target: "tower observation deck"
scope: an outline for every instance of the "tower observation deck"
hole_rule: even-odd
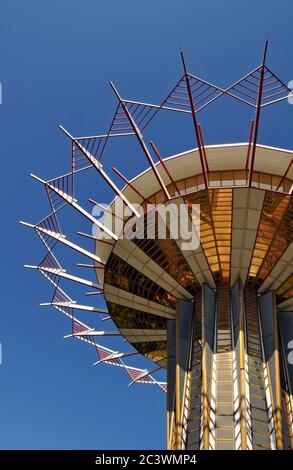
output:
[[[112,85],[119,102],[108,133],[99,136],[74,137],[63,129],[72,142],[72,169],[70,174],[47,181],[40,180],[45,185],[53,212],[33,227],[45,244],[48,254],[36,268],[55,286],[51,305],[72,319],[72,336],[95,346],[100,361],[125,369],[133,382],[154,383],[166,391],[167,447],[170,449],[293,449],[293,360],[290,361],[290,347],[293,348],[293,187],[292,151],[257,143],[262,108],[288,98],[289,89],[266,65],[267,42],[261,65],[224,90],[189,73],[182,55],[184,74],[168,96],[159,106],[122,99],[115,87]],[[205,146],[197,114],[225,94],[254,109],[248,142]],[[143,130],[161,109],[191,115],[197,144],[194,149],[162,159],[152,141],[149,147],[143,138]],[[103,168],[108,140],[124,135],[134,135],[148,161],[148,168],[130,181],[117,170],[114,171],[126,183],[120,190]],[[105,209],[109,215],[102,223],[80,205],[75,197],[74,178],[78,172],[94,168],[116,193],[116,199]],[[100,229],[94,235],[83,235],[94,240],[94,250],[88,251],[63,237],[57,216],[64,205],[70,205]],[[93,282],[66,273],[52,252],[58,242],[92,259],[92,271],[97,276]],[[106,309],[77,304],[59,287],[63,278],[92,287],[105,297]],[[90,310],[106,314],[115,326],[115,331],[101,331],[87,325],[77,318],[76,311]],[[132,346],[132,352],[118,353],[96,343],[97,337],[122,336]],[[145,370],[126,365],[128,357],[138,353],[154,363],[154,369]],[[160,215],[156,215],[149,231],[149,217],[161,207],[166,215],[164,236],[159,236]],[[121,236],[113,229],[113,219],[122,221],[123,230],[132,221],[132,236]],[[196,229],[197,245],[188,245],[182,227]],[[174,237],[172,222],[188,219]],[[167,370],[165,383],[155,378],[158,370]],[[127,211],[118,214],[117,203]],[[185,208],[184,216],[176,209]]]

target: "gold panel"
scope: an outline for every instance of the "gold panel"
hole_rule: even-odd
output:
[[[278,260],[282,255],[292,241],[293,225],[293,202],[291,196],[278,193],[266,192],[257,235],[249,272],[249,282],[253,282],[259,285],[263,282]]]
[[[148,299],[170,308],[175,309],[176,307],[176,298],[167,292],[161,287],[123,260],[113,253],[112,253],[109,258],[105,274],[105,283],[109,284],[138,296]]]
[[[111,316],[116,325],[120,329],[155,329],[162,330],[167,328],[167,320],[163,317],[152,314],[148,312],[141,311],[130,307],[124,306],[111,302],[107,302],[108,309]]]
[[[230,279],[231,238],[232,236],[232,216],[233,190],[229,188],[226,189],[222,188],[221,189],[205,190],[191,196],[187,196],[188,202],[195,204],[200,204],[201,221],[200,230],[200,239],[202,247],[215,280],[218,285],[229,285]]]
[[[144,238],[139,238],[133,239],[134,243],[166,272],[172,277],[190,293],[194,294],[198,287],[198,282],[181,252],[175,240],[171,239],[169,231],[166,228],[166,239],[161,239],[157,238],[158,222],[156,217],[156,227],[154,235],[155,239],[147,239],[146,234],[144,234]]]
[[[148,312],[138,310],[111,302],[107,302],[109,313],[111,317],[118,329],[151,330],[163,330],[167,328],[167,319],[154,315]],[[156,362],[165,360],[167,355],[167,345],[166,341],[154,341],[150,342],[144,342],[132,343],[133,346],[137,351],[145,356],[150,360]]]
[[[293,274],[291,274],[281,285],[277,290],[276,293],[277,299],[277,303],[280,303],[284,301],[293,296]]]
[[[150,360],[154,362],[164,361],[167,357],[167,342],[161,341],[157,341],[159,342],[133,343],[132,344],[132,345],[135,349],[146,357]]]

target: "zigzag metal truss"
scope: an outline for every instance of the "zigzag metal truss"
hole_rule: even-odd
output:
[[[74,137],[60,125],[61,130],[70,138],[72,146],[71,172],[47,181],[31,175],[45,186],[52,212],[35,225],[23,223],[33,228],[46,247],[47,254],[37,266],[26,266],[37,270],[54,286],[54,293],[50,303],[42,304],[52,306],[72,320],[72,333],[65,337],[74,337],[95,347],[99,359],[97,363],[104,363],[122,368],[127,372],[133,383],[148,383],[157,385],[166,392],[166,383],[158,381],[151,375],[160,368],[156,367],[153,371],[138,369],[127,365],[121,360],[137,352],[119,353],[96,343],[96,336],[118,336],[117,332],[96,331],[76,318],[75,311],[80,310],[94,311],[101,314],[106,314],[108,310],[76,304],[60,286],[61,280],[66,279],[98,290],[89,294],[98,293],[103,294],[102,286],[85,279],[69,274],[62,267],[53,253],[56,244],[60,243],[84,255],[93,261],[94,265],[82,265],[103,269],[106,263],[103,259],[67,239],[62,233],[57,215],[60,210],[69,205],[104,232],[114,244],[118,237],[92,215],[79,205],[75,197],[75,174],[93,167],[135,215],[139,216],[136,210],[120,190],[103,168],[102,161],[109,139],[135,135],[167,200],[171,198],[143,138],[143,132],[161,110],[171,111],[192,116],[193,123],[205,187],[209,188],[209,169],[201,127],[197,120],[198,113],[223,96],[227,95],[255,109],[255,118],[251,123],[247,162],[248,177],[247,186],[251,186],[261,109],[286,99],[293,92],[266,66],[266,59],[268,43],[266,41],[261,65],[224,90],[188,72],[182,51],[181,56],[184,73],[164,100],[159,105],[122,99],[114,85],[110,83],[118,100],[118,102],[108,133],[94,136]],[[115,173],[138,194],[137,189],[115,168]],[[151,146],[158,159],[162,161],[156,148],[151,141]],[[169,180],[175,185],[172,176],[168,173]],[[103,316],[103,321],[111,318]],[[92,237],[78,232],[82,235]]]
[[[103,314],[109,313],[106,309],[77,304],[60,286],[61,279],[67,279],[71,281],[97,289],[102,292],[101,287],[97,284],[82,278],[68,274],[63,268],[52,251],[55,246],[62,236],[56,212],[52,212],[49,216],[42,220],[33,227],[48,250],[46,255],[37,266],[26,265],[26,267],[36,269],[54,286],[54,292],[50,303],[42,303],[41,306],[52,306],[72,321],[72,332],[64,338],[73,337],[92,345],[95,347],[99,360],[96,364],[104,363],[124,369],[131,379],[130,385],[135,383],[152,384],[159,386],[162,390],[166,392],[166,383],[155,379],[152,374],[161,368],[157,367],[152,370],[141,369],[127,365],[123,362],[122,358],[136,354],[136,352],[120,353],[105,347],[97,343],[95,337],[116,336],[121,336],[118,332],[97,331],[75,317],[75,311],[80,310],[91,311]]]
[[[129,136],[136,136],[140,145],[150,164],[159,183],[168,199],[168,193],[157,171],[151,156],[143,139],[143,132],[155,118],[159,111],[164,110],[191,115],[195,129],[196,144],[198,148],[203,175],[206,189],[208,185],[208,175],[209,171],[201,128],[197,120],[197,114],[223,96],[228,96],[247,105],[255,110],[255,115],[250,128],[250,144],[247,159],[247,168],[249,172],[248,181],[250,187],[254,163],[261,109],[282,101],[292,95],[292,91],[266,64],[268,41],[266,41],[261,64],[233,84],[224,89],[219,87],[188,72],[182,51],[181,56],[184,73],[163,101],[159,104],[153,104],[121,98],[113,83],[110,83],[118,99],[118,103],[107,134],[102,135],[74,138],[63,129],[72,140],[72,173],[91,168],[87,153],[93,156],[97,162],[101,162],[110,139],[114,137]]]

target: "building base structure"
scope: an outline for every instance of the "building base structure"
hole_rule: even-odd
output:
[[[241,450],[284,449],[289,450],[293,448],[292,391],[292,370],[288,371],[285,346],[292,324],[293,312],[282,312],[277,315],[275,296],[273,290],[260,296],[253,289],[243,288],[241,279],[231,288],[227,287],[215,289],[203,285],[192,301],[181,300],[177,301],[177,313],[176,320],[168,320],[168,340],[167,445],[168,449],[205,450]]]

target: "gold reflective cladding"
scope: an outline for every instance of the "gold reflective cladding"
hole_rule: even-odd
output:
[[[136,342],[132,343],[132,344],[135,349],[146,357],[150,360],[154,362],[160,362],[162,366],[164,364],[165,364],[167,356],[167,342],[161,341],[157,341],[159,342],[134,343]]]
[[[158,229],[158,221],[156,217],[155,224],[154,239],[146,239],[146,233],[144,232],[144,238],[137,238],[133,239],[134,243],[166,272],[188,291],[190,293],[194,295],[199,285],[188,264],[181,252],[175,240],[170,238],[170,233],[166,228],[166,239],[157,239]]]
[[[105,276],[105,283],[126,291],[138,296],[148,299],[170,308],[175,309],[176,305],[176,298],[167,292],[144,275],[126,262],[113,253],[112,253],[108,261]]]
[[[265,197],[257,235],[249,272],[249,282],[255,280],[258,285],[262,283],[281,256],[292,241],[293,219],[293,202],[291,196],[267,191]]]
[[[229,285],[230,281],[230,263],[231,253],[232,223],[233,189],[222,189],[206,190],[185,198],[192,204],[200,204],[201,219],[200,224],[200,238],[201,244],[216,283],[223,285]]]
[[[292,219],[293,211],[293,201],[290,195],[269,190],[270,185],[276,185],[281,178],[255,173],[254,186],[266,186],[258,227],[255,227],[256,233],[255,243],[248,269],[248,284],[255,289],[261,285],[292,241],[293,225]],[[187,194],[184,197],[186,204],[200,204],[200,234],[201,246],[217,287],[224,287],[230,285],[233,202],[233,193],[237,188],[226,188],[209,189]],[[170,308],[175,309],[176,298],[113,253],[109,257],[105,274],[105,282],[126,291]],[[163,240],[134,239],[133,241],[137,246],[192,295],[196,297],[199,284],[175,241],[167,233],[167,238]],[[119,328],[162,329],[162,318],[132,309],[115,304],[108,303],[110,313]],[[134,345],[140,352],[155,361],[161,361],[166,353],[165,347],[159,347],[160,341],[156,342],[146,342],[144,347],[138,344]],[[293,275],[289,275],[276,292],[277,304],[293,296]],[[188,183],[195,185],[195,181],[201,184],[197,177],[192,177],[183,181],[178,185],[180,190],[188,193]],[[236,172],[221,172],[223,177],[243,177],[242,173]],[[159,198],[155,195],[156,202],[164,202],[164,196]]]
[[[129,307],[120,305],[112,302],[108,302],[107,305],[111,316],[118,328],[123,329],[155,329],[162,330],[167,328],[167,321],[165,318],[146,312],[142,311]]]
[[[291,274],[281,285],[277,290],[276,293],[277,298],[277,302],[280,303],[288,299],[293,296],[293,274]]]
[[[132,329],[151,330],[149,329],[158,330],[163,330],[167,328],[167,321],[165,318],[158,316],[126,306],[122,306],[112,302],[107,303],[111,317],[119,329]],[[133,347],[140,353],[147,357],[149,359],[155,362],[162,361],[167,357],[167,345],[166,341],[154,341],[152,342],[144,342],[132,343]]]

